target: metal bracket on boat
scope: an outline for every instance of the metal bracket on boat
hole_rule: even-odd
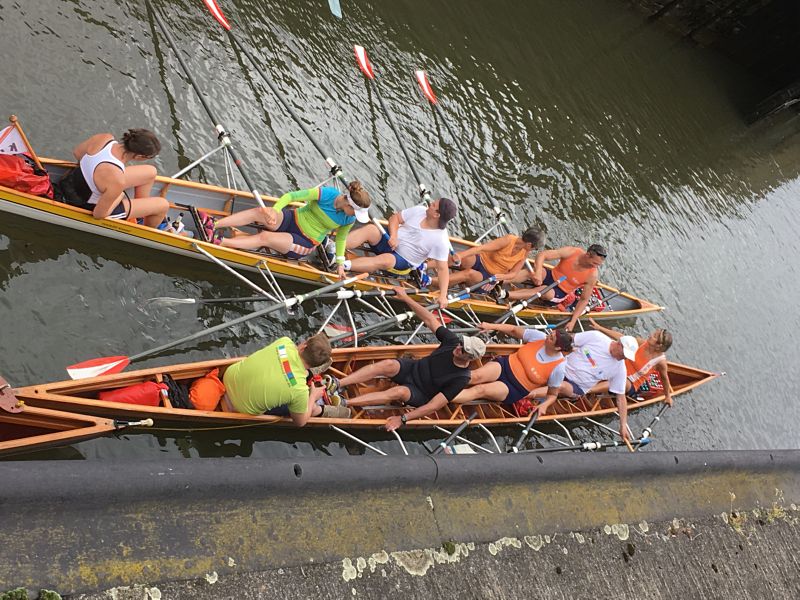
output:
[[[12,413],[19,413],[24,411],[24,403],[16,397],[13,389],[4,378],[0,375],[0,409]]]

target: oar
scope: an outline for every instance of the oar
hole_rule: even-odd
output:
[[[511,452],[518,453],[525,439],[530,432],[538,417],[539,414],[538,405],[531,415],[525,427],[511,449]]]
[[[559,446],[536,449],[521,450],[517,453],[545,453],[565,451],[594,451],[609,448],[622,447],[627,445],[621,441],[611,441],[609,442],[584,442],[580,444],[565,446]],[[641,438],[631,442],[635,445],[642,446],[649,444],[651,440],[648,438]]]
[[[431,454],[435,455],[440,453],[454,440],[466,429],[477,416],[477,411],[475,411],[466,419],[444,440],[438,444]]]
[[[562,276],[557,280],[532,296],[514,305],[494,321],[496,323],[502,323],[510,317],[517,314],[533,302],[538,299],[544,294],[554,288],[566,279],[566,276]]]
[[[324,293],[332,291],[363,279],[368,275],[363,273],[356,276],[348,278],[303,294],[296,295],[262,309],[236,319],[222,323],[186,337],[128,357],[120,356],[90,359],[67,367],[67,371],[72,379],[79,379],[120,372],[130,363],[185,343],[245,322],[277,311],[283,308],[290,308]]]
[[[343,17],[342,12],[339,0],[328,0],[328,4],[331,11],[334,16],[340,19],[344,18]]]
[[[398,314],[392,317],[367,326],[357,332],[359,340],[380,330],[384,329],[394,324],[400,324],[412,318],[416,314],[410,310]],[[492,275],[484,281],[477,283],[472,286],[453,295],[448,295],[448,303],[464,300],[469,297],[471,293],[483,285],[496,281],[496,277]],[[353,337],[357,333],[352,331],[348,331],[339,335],[335,336],[329,340],[333,343]],[[439,307],[438,301],[425,307],[426,310],[431,311]]]
[[[143,301],[147,304],[161,304],[165,305],[180,304],[197,304],[238,303],[247,303],[262,302],[267,299],[263,296],[252,296],[248,297],[208,298],[210,299],[196,298],[155,297]],[[322,294],[316,298],[321,299],[330,299],[341,300],[357,298],[384,297],[394,296],[396,292],[392,289],[370,290],[347,290],[341,289],[333,293]],[[407,293],[414,295],[425,292],[425,289],[410,288]]]
[[[647,440],[649,441],[654,427],[660,420],[663,415],[670,406],[665,402],[647,427],[643,431],[640,438],[642,440]],[[642,446],[641,445],[636,447],[637,449]]]
[[[426,201],[430,200],[430,192],[422,181],[414,163],[400,134],[392,115],[387,106],[381,93],[379,84],[375,76],[374,69],[368,58],[365,48],[359,45],[355,45],[354,49],[359,68],[366,77],[378,99],[387,121],[395,136],[399,146],[414,177],[417,183],[420,197]]]
[[[589,302],[586,307],[582,310],[581,316],[585,315],[601,302],[605,302],[618,296],[623,292],[618,291],[608,295],[600,300],[596,299],[595,297],[591,298]],[[551,329],[556,329],[564,326],[572,319],[572,313],[570,316],[562,320],[551,326]]]
[[[251,180],[242,162],[232,144],[227,132],[206,101],[204,96],[195,82],[184,60],[170,31],[162,19],[158,11],[146,0],[147,4],[151,11],[168,44],[173,51],[186,77],[193,88],[201,104],[214,125],[221,143],[226,146],[239,172],[256,200],[261,207],[265,205],[255,185]]]

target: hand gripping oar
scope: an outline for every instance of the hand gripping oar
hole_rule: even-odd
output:
[[[341,341],[350,338],[357,334],[360,340],[378,331],[386,328],[394,324],[400,324],[412,318],[416,314],[410,310],[389,318],[367,326],[357,332],[346,332],[331,338],[331,343]],[[493,275],[483,281],[475,284],[464,290],[448,296],[448,303],[464,300],[469,297],[471,293],[483,285],[496,281],[496,276]],[[439,307],[438,301],[425,307],[426,310],[431,311]]]
[[[173,51],[186,77],[193,88],[205,111],[213,123],[218,135],[219,141],[226,146],[239,172],[256,200],[261,207],[266,207],[255,185],[249,177],[241,160],[233,147],[227,132],[206,101],[204,96],[195,82],[184,60],[170,31],[162,19],[158,11],[146,0],[156,22],[168,44]]]
[[[601,299],[593,297],[582,311],[581,317],[589,312],[601,302],[605,302],[618,296],[623,292],[617,291]],[[570,316],[558,322],[550,327],[552,329],[556,329],[564,326],[573,318],[571,313]]]
[[[566,279],[566,276],[562,276],[557,280],[532,296],[514,305],[493,322],[498,323],[502,323],[510,317],[517,314],[533,302],[538,299],[544,294],[554,288]]]
[[[303,294],[296,295],[262,309],[236,319],[222,323],[186,337],[134,355],[129,357],[123,356],[90,359],[67,367],[67,371],[72,379],[79,379],[120,372],[129,364],[135,361],[216,332],[277,311],[283,308],[290,308],[308,300],[361,280],[369,274],[364,273],[348,278]]]

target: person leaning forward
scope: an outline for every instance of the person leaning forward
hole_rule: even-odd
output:
[[[467,336],[459,337],[440,323],[435,315],[409,297],[404,289],[399,287],[394,289],[397,297],[405,302],[417,316],[436,336],[441,345],[428,356],[421,359],[387,359],[367,366],[341,379],[339,385],[343,387],[368,381],[378,377],[390,377],[397,385],[387,390],[367,393],[347,401],[349,407],[371,405],[388,402],[408,404],[414,409],[400,416],[392,416],[387,419],[386,430],[392,431],[404,425],[406,421],[420,418],[441,409],[459,393],[468,384],[470,377],[470,363],[482,357],[486,349],[486,343],[477,337]]]
[[[226,392],[222,403],[228,411],[255,415],[266,414],[290,417],[296,426],[303,427],[311,416],[349,416],[349,410],[347,415],[324,415],[324,409],[316,403],[323,395],[324,387],[310,387],[308,383],[309,371],[320,372],[331,365],[331,345],[325,334],[321,333],[311,337],[297,345],[289,337],[283,337],[239,362],[228,367],[223,376]]]

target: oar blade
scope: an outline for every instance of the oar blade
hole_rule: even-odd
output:
[[[95,377],[106,374],[118,373],[124,370],[131,361],[127,356],[115,356],[113,357],[95,358],[68,366],[66,369],[70,377],[75,380]]]
[[[218,4],[216,0],[204,0],[205,4],[211,13],[215,18],[226,30],[230,30],[231,28],[224,14]]]
[[[423,93],[431,103],[436,104],[437,100],[429,81],[426,72],[422,70],[416,70],[416,78],[421,89]]]
[[[328,0],[329,7],[333,15],[341,20],[343,17],[339,0]]]
[[[354,49],[358,65],[363,74],[370,79],[374,79],[374,70],[368,58],[365,48],[359,45],[355,45]]]

